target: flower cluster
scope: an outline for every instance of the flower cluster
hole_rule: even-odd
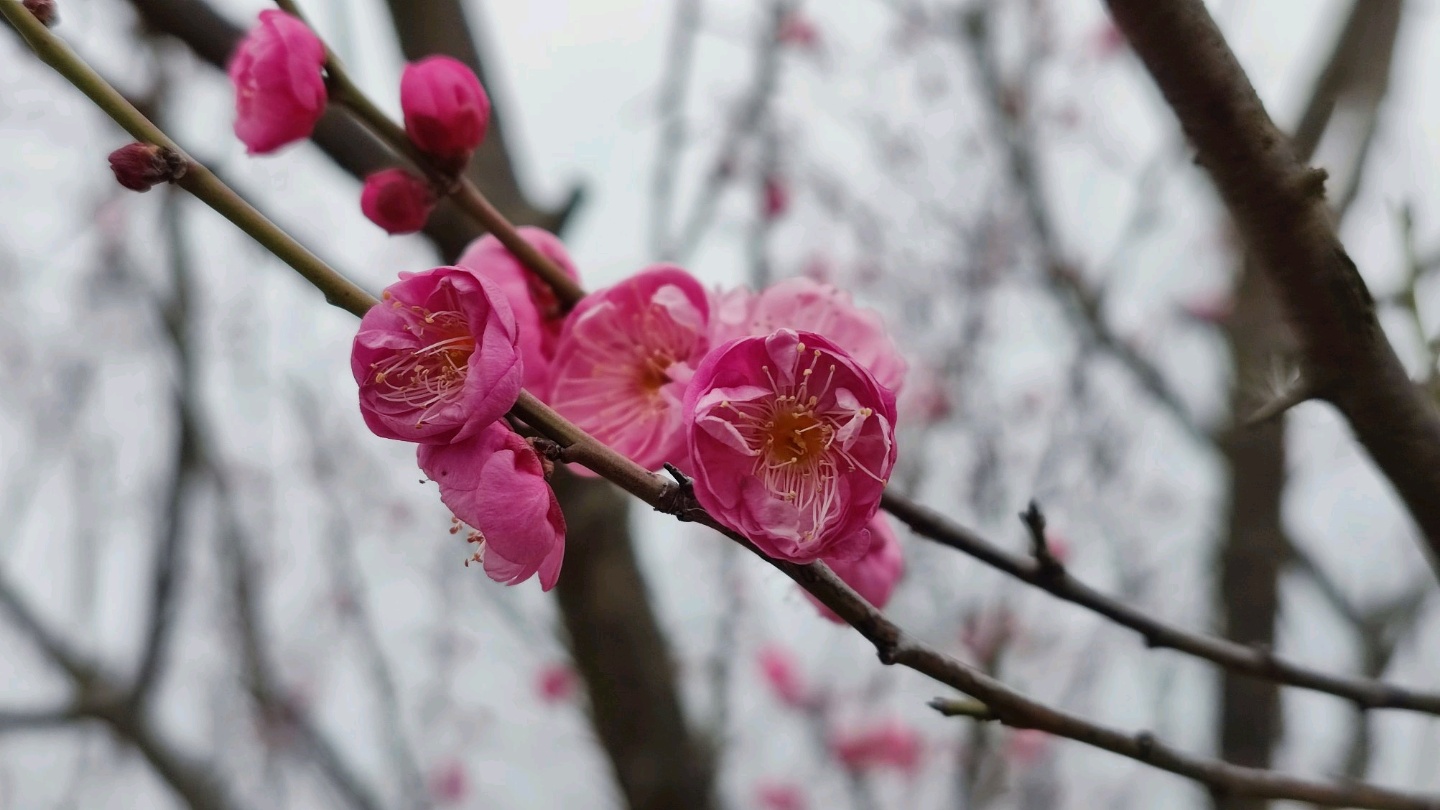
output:
[[[419,444],[417,460],[478,550],[473,557],[494,580],[513,584],[538,574],[543,589],[554,586],[563,556],[564,520],[546,478],[546,463],[503,419],[525,387],[603,443],[651,470],[669,462],[693,470],[694,496],[716,519],[745,536],[770,557],[801,563],[823,560],[866,598],[883,607],[904,569],[898,542],[876,511],[896,459],[896,401],[907,367],[874,313],[858,308],[844,292],[808,277],[787,280],[755,294],[745,289],[714,296],[681,267],[659,264],[587,297],[569,312],[495,237],[474,242],[455,266],[402,276],[362,320],[351,355],[364,422],[380,437]],[[485,137],[492,109],[476,74],[458,60],[436,55],[407,65],[399,84],[404,130],[427,178],[396,168],[371,174],[360,197],[364,214],[391,234],[420,231],[437,201],[439,183],[460,175]],[[236,133],[251,153],[267,153],[310,136],[327,105],[327,49],[302,20],[271,9],[241,42],[228,67],[236,89]],[[122,181],[138,189],[169,178],[156,155],[136,144],[111,158]],[[575,269],[558,238],[528,227],[520,235],[574,279]],[[780,217],[789,195],[778,176],[766,181],[766,217]],[[813,39],[795,19],[789,36],[799,43]]]

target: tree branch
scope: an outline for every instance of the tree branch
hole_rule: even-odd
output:
[[[1308,669],[1261,649],[1231,642],[1218,637],[1185,631],[1155,619],[1151,613],[1130,606],[1101,593],[1071,576],[1066,571],[1005,551],[930,509],[888,491],[883,500],[883,508],[923,537],[955,549],[1013,577],[1048,592],[1055,597],[1083,607],[1142,635],[1148,647],[1173,649],[1213,663],[1236,673],[1342,697],[1365,709],[1402,709],[1440,716],[1440,694],[1420,692],[1374,680],[1333,675]]]
[[[1405,502],[1434,555],[1440,556],[1440,424],[1433,406],[1411,381],[1379,325],[1370,292],[1337,236],[1324,196],[1324,173],[1305,167],[1269,116],[1201,0],[1105,0],[1112,14],[1155,80],[1197,151],[1197,162],[1210,173],[1248,248],[1272,281],[1300,341],[1306,379],[1344,414],[1359,440]]]

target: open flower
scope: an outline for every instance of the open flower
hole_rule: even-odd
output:
[[[690,377],[708,349],[709,302],[704,288],[682,268],[658,264],[606,290],[586,296],[568,318],[555,353],[549,397],[551,406],[595,437],[645,467],[653,469],[665,462],[681,463],[684,459],[683,398]]]
[[[695,497],[716,519],[745,536],[771,557],[806,563],[820,559],[853,560],[863,555],[872,547],[868,524],[878,508],[883,490],[896,458],[894,438],[895,397],[837,345],[816,334],[782,329],[766,337],[741,338],[714,349],[696,371],[684,404]]]
[[[228,74],[236,90],[235,134],[246,146],[250,155],[272,152],[292,142],[309,137],[325,110],[328,96],[321,72],[325,62],[324,46],[316,35],[300,20],[282,11],[271,9],[260,12],[258,25],[241,40],[228,66]]]
[[[871,542],[870,549],[856,560],[823,559],[838,577],[876,608],[882,608],[886,606],[904,570],[904,562],[900,544],[890,523],[883,513],[877,512],[868,525]],[[806,596],[818,609],[823,617],[835,623],[844,623],[842,619],[807,591]]]
[[[565,320],[561,304],[549,285],[533,273],[492,235],[487,235],[472,242],[457,261],[458,265],[468,268],[494,283],[504,292],[514,314],[519,330],[519,344],[525,367],[525,388],[542,397],[549,387],[550,367]],[[578,280],[578,273],[559,237],[539,228],[526,226],[518,229],[521,236],[572,278]]]
[[[721,297],[712,331],[712,340],[716,345],[737,337],[767,335],[782,328],[813,332],[832,341],[873,374],[881,385],[898,394],[905,379],[907,363],[889,336],[878,313],[855,305],[849,292],[802,276],[778,281],[757,295],[741,287]]]
[[[489,578],[513,586],[538,573],[543,590],[549,591],[557,581],[564,553],[565,521],[555,496],[545,479],[543,465],[532,446],[502,422],[492,422],[467,442],[420,445],[417,456],[422,471],[439,485],[441,499],[459,521],[474,528],[467,538],[480,546],[473,559],[481,564]]]
[[[524,370],[516,345],[517,326],[502,292],[470,271],[459,267],[444,267],[417,274],[406,273],[383,292],[382,301],[364,315],[352,349],[352,371],[358,384],[361,411],[369,428],[380,437],[431,444],[464,441],[501,417],[517,401]]]

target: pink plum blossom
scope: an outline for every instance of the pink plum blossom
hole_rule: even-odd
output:
[[[555,353],[549,397],[553,407],[592,435],[646,468],[658,468],[663,462],[683,463],[685,450],[682,402],[691,376],[710,346],[708,337],[709,301],[704,287],[682,268],[659,264],[601,292],[591,294],[581,301],[567,320]]]
[[[391,168],[374,173],[366,177],[361,194],[361,210],[368,219],[391,235],[417,232],[423,229],[436,203],[435,193],[427,182],[403,169]]]
[[[766,335],[780,328],[814,332],[835,343],[869,371],[881,385],[898,395],[905,379],[908,364],[889,336],[878,313],[855,305],[849,292],[802,276],[779,281],[757,295],[740,288],[719,298],[712,339],[716,345],[736,337]]]
[[[812,20],[801,12],[793,11],[783,17],[778,28],[776,38],[778,42],[804,50],[816,49],[820,44],[820,32]]]
[[[893,718],[871,724],[839,731],[830,735],[829,746],[832,754],[848,769],[857,773],[881,769],[893,769],[912,775],[919,769],[922,752],[922,740],[914,729]]]
[[[777,644],[770,644],[762,648],[757,655],[757,662],[764,678],[772,693],[780,703],[791,708],[805,708],[809,703],[808,691],[797,661],[789,650]]]
[[[782,329],[769,336],[740,338],[713,350],[696,370],[684,402],[687,438],[697,500],[719,521],[750,539],[768,556],[805,564],[822,558],[851,561],[865,554],[872,544],[868,524],[876,511],[897,455],[894,439],[895,395],[835,344],[817,334]]]
[[[565,320],[563,308],[549,285],[530,271],[491,234],[470,243],[457,262],[493,282],[504,292],[519,326],[519,344],[525,367],[525,387],[533,393],[544,396],[549,387],[550,367]],[[539,228],[526,226],[518,228],[519,234],[572,278],[578,280],[578,273],[559,237]]]
[[[491,114],[490,100],[473,71],[462,62],[448,56],[436,55],[408,64],[401,75],[400,98],[406,132],[418,149],[440,160],[447,170],[458,171],[484,139]]]
[[[553,492],[546,481],[542,463],[534,449],[503,422],[492,422],[473,438],[455,443],[420,445],[417,458],[424,473],[439,485],[441,501],[453,512],[457,520],[474,528],[468,539],[480,546],[473,559],[481,564],[489,578],[512,586],[538,573],[543,591],[552,589],[558,578],[564,551],[565,521]]]
[[[756,789],[756,803],[761,810],[806,810],[808,804],[803,791],[799,786],[792,783],[768,782],[759,785]]]
[[[417,274],[407,273],[383,292],[381,301],[364,315],[352,349],[352,372],[358,384],[361,410],[368,427],[380,437],[431,444],[465,441],[502,416],[517,400],[523,375],[522,362],[516,346],[517,326],[502,291],[470,271],[459,267],[444,267]]]
[[[537,695],[543,703],[553,705],[568,700],[575,692],[578,682],[578,677],[574,669],[567,663],[553,663],[545,666],[537,673],[535,685]]]
[[[876,608],[885,608],[904,570],[904,563],[901,546],[890,522],[883,513],[877,512],[868,525],[872,543],[864,556],[854,560],[824,560],[836,575]],[[807,591],[806,596],[819,610],[823,617],[835,623],[844,623],[842,619]]]
[[[236,90],[235,134],[246,146],[250,154],[270,153],[292,142],[308,138],[324,112],[328,98],[321,71],[326,61],[324,46],[316,35],[300,20],[282,11],[271,9],[260,12],[258,24],[241,40],[228,65],[228,74]]]

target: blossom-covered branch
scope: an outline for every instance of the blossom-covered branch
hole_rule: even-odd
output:
[[[904,665],[981,700],[1000,721],[1017,727],[1034,728],[1090,744],[1201,782],[1215,790],[1261,797],[1298,799],[1324,805],[1431,810],[1440,807],[1440,799],[1363,785],[1331,785],[1233,766],[1183,754],[1158,742],[1149,734],[1132,735],[1093,723],[1030,700],[983,673],[913,638],[852,590],[822,563],[805,564],[767,557],[767,561],[800,584],[875,645],[883,663]],[[759,554],[758,547],[701,507],[690,482],[677,474],[678,483],[664,480],[596,440],[525,391],[520,391],[511,412],[555,444],[553,455],[560,460],[583,464],[660,510],[711,527]],[[282,256],[338,305],[363,311],[368,295],[332,271],[293,240],[275,238],[251,213],[232,218],[266,236],[266,246]],[[804,431],[820,428],[837,430],[814,413],[790,413],[780,452],[807,459],[818,451]],[[792,402],[817,402],[805,387],[811,369],[797,367],[780,371],[781,384],[772,379],[779,406]],[[49,41],[46,51],[63,74],[99,81],[69,51]],[[32,41],[54,39],[22,17],[26,13],[16,0],[0,0],[0,8]],[[104,109],[141,130],[150,125],[111,91]],[[873,412],[862,406],[838,432],[848,440],[857,439]],[[786,357],[796,334],[783,331],[764,339],[771,356]],[[244,203],[202,184],[196,196],[230,206]],[[435,313],[416,305],[410,311],[437,330],[448,328],[430,319]],[[829,351],[837,363],[847,355],[825,343],[815,346],[816,358]],[[433,295],[466,296],[469,282],[457,278],[455,292],[433,291]],[[866,455],[847,456],[852,472],[871,463]],[[741,338],[727,346],[750,349],[755,338]],[[513,334],[514,324],[500,317],[495,328]],[[882,478],[889,466],[881,458],[873,474]],[[155,143],[176,148],[155,131]],[[767,548],[782,550],[776,539],[767,539]],[[870,373],[847,369],[864,381]],[[893,410],[893,395],[883,406]],[[424,427],[424,413],[415,427]],[[814,508],[828,510],[828,503]]]

